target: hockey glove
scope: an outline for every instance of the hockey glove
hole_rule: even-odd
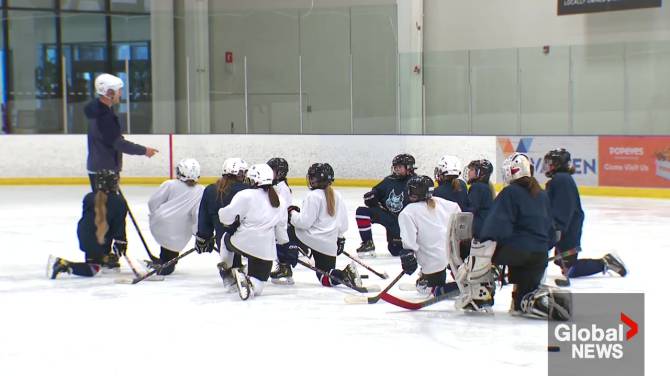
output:
[[[364,194],[364,202],[367,207],[374,208],[379,206],[379,202],[377,198],[376,199],[375,191],[373,190]]]
[[[407,252],[400,257],[401,259],[401,263],[403,271],[408,275],[410,275],[414,273],[418,267],[417,261],[415,257],[414,252],[410,251]]]
[[[344,247],[346,239],[343,237],[338,237],[337,240],[337,256],[341,255],[344,251]]]
[[[212,237],[207,239],[203,238],[200,237],[196,235],[195,240],[195,248],[197,253],[201,254],[207,252],[205,253],[210,253],[213,251],[214,247],[214,238]]]
[[[233,223],[227,226],[223,226],[224,232],[228,234],[231,236],[236,232],[240,225],[241,224],[239,215],[238,215]]]
[[[292,243],[285,243],[287,244],[277,245],[277,257],[279,262],[285,264],[289,264],[294,267],[297,265],[298,259],[298,253],[299,247]]]
[[[127,246],[127,242],[122,240],[118,240],[114,239],[112,248],[115,255],[120,258],[124,256],[126,254]]]

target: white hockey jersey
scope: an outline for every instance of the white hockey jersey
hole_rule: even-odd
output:
[[[399,215],[399,223],[403,247],[414,251],[419,265],[425,274],[431,274],[444,270],[448,263],[447,252],[448,236],[453,214],[461,211],[458,204],[438,197],[432,197],[436,204],[435,209],[430,209],[425,201],[408,204]]]
[[[309,192],[303,201],[300,212],[294,211],[291,215],[291,223],[295,228],[297,238],[302,242],[311,248],[325,255],[333,256],[337,256],[337,237],[343,237],[348,228],[347,211],[344,201],[339,192],[335,191],[335,216],[330,216],[327,211],[327,205],[325,191],[321,189],[317,189]]]
[[[245,253],[263,260],[271,261],[276,258],[276,243],[284,244],[289,241],[287,233],[287,207],[280,196],[280,205],[277,209],[271,206],[267,193],[262,189],[246,189],[236,194],[229,205],[219,210],[219,218],[222,224],[231,225],[239,214],[241,224],[230,240],[233,245]]]
[[[184,182],[175,179],[166,181],[160,185],[159,189],[151,196],[148,203],[150,228],[152,234],[156,241],[163,247],[176,252],[182,251],[197,230],[198,210],[204,189],[203,185],[197,185],[190,187]]]
[[[293,201],[292,198],[292,193],[290,188],[285,181],[281,181],[274,186],[276,191],[281,199],[283,199],[284,203],[285,203],[286,207],[291,206]]]

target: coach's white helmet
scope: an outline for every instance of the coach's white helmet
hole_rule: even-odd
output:
[[[110,89],[116,92],[124,87],[123,81],[119,78],[113,75],[107,74],[105,73],[98,76],[95,80],[94,84],[96,92],[99,96],[106,96],[108,91]]]
[[[200,176],[200,165],[197,160],[191,158],[187,158],[180,161],[177,165],[176,170],[177,178],[184,182],[191,180],[197,182]]]
[[[443,155],[439,161],[435,170],[435,177],[443,175],[448,175],[460,176],[462,171],[462,164],[461,160],[457,157],[450,155]]]
[[[247,173],[247,178],[251,181],[253,185],[258,186],[267,186],[272,185],[274,177],[274,173],[272,169],[269,165],[265,164],[255,164],[250,167]]]
[[[529,158],[524,154],[520,153],[515,153],[511,155],[503,162],[502,169],[504,181],[508,184],[520,178],[525,177],[532,177],[531,168],[531,162]]]
[[[248,170],[248,165],[245,161],[240,158],[229,158],[224,161],[222,169],[222,175],[237,175],[241,172],[244,172]]]

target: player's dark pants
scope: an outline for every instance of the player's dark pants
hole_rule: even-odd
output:
[[[310,251],[311,255],[314,259],[316,269],[333,275],[337,278],[341,280],[343,276],[341,271],[336,269],[336,257],[327,255],[316,250],[303,243],[296,235],[294,226],[289,225],[288,230],[289,240],[305,251]],[[328,287],[337,285],[340,283],[331,279],[329,275],[325,275],[316,271],[316,276],[323,285]]]
[[[165,264],[170,261],[178,257],[180,252],[176,252],[163,247],[161,247],[161,251],[159,261],[161,264]],[[169,275],[173,273],[175,269],[177,262],[174,263],[174,264],[168,267],[163,268],[156,273],[159,275]]]
[[[582,249],[578,246],[572,249],[575,252],[566,256],[559,256],[562,254],[570,250],[562,250],[557,247],[555,249],[555,254],[557,257],[553,262],[560,267],[561,267],[563,274],[568,276],[570,278],[574,278],[593,275],[604,272],[605,268],[605,262],[601,259],[578,259],[578,253]]]
[[[428,287],[434,287],[444,285],[446,282],[446,269],[439,272],[428,274],[422,273],[419,278],[419,280],[425,280]]]
[[[372,236],[371,227],[372,223],[380,224],[385,227],[389,253],[390,252],[393,256],[399,256],[403,250],[400,238],[400,230],[397,216],[383,209],[379,208],[359,207],[356,211],[356,218],[360,236],[362,241],[365,242],[372,240]]]
[[[508,266],[509,274],[509,282],[516,285],[513,295],[514,305],[515,309],[520,309],[520,304],[522,299],[526,294],[535,290],[538,288],[543,277],[548,263],[548,255],[546,251],[531,252],[515,250],[508,246],[499,246],[498,246],[491,261],[497,265],[504,265]]]
[[[273,262],[271,261],[261,259],[251,255],[241,250],[233,245],[230,240],[230,235],[226,234],[223,238],[224,243],[229,251],[233,252],[247,258],[248,262],[248,271],[247,275],[255,278],[259,280],[264,282],[268,280],[270,276],[271,271]]]

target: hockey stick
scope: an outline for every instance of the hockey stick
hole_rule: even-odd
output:
[[[404,275],[404,271],[403,271],[389,283],[389,285],[385,288],[378,294],[374,296],[370,297],[363,296],[357,295],[349,295],[344,298],[345,302],[351,304],[374,304],[379,301],[382,297],[382,295],[387,293]]]
[[[128,256],[124,252],[123,256],[128,265],[131,269],[135,277],[140,277],[140,274],[133,264],[131,262]]]
[[[311,265],[311,264],[298,259],[298,264],[299,264],[319,274],[328,276],[331,279],[336,282],[352,289],[358,292],[362,293],[375,292],[380,290],[371,286],[366,288],[367,287],[359,287],[351,285],[338,278]]]
[[[343,251],[343,254],[355,262],[379,277],[383,279],[388,279],[389,277],[387,273],[386,272],[382,273],[380,273],[357,258],[354,257],[346,251]]]
[[[159,261],[159,258],[158,258],[151,253],[135,218],[125,197],[121,191],[119,189],[119,193],[123,199],[125,201],[128,213],[134,226],[147,253],[151,260],[151,261],[155,262]]]
[[[454,290],[422,301],[416,302],[410,301],[399,298],[384,291],[381,295],[381,299],[391,304],[410,310],[418,310],[425,307],[432,305],[441,301],[458,296],[458,290]]]
[[[170,267],[175,264],[181,259],[194,252],[197,249],[193,248],[188,250],[177,257],[156,268],[141,276],[139,276],[132,280],[131,284],[136,284],[152,276],[157,273],[164,268]]]
[[[548,259],[548,261],[553,261],[558,259],[561,264],[561,271],[565,268],[563,261],[564,258],[575,255],[579,252],[578,248],[575,248],[562,252]],[[570,279],[567,274],[562,276],[564,277],[555,278],[554,281],[555,284],[560,287],[567,287],[571,285]]]

